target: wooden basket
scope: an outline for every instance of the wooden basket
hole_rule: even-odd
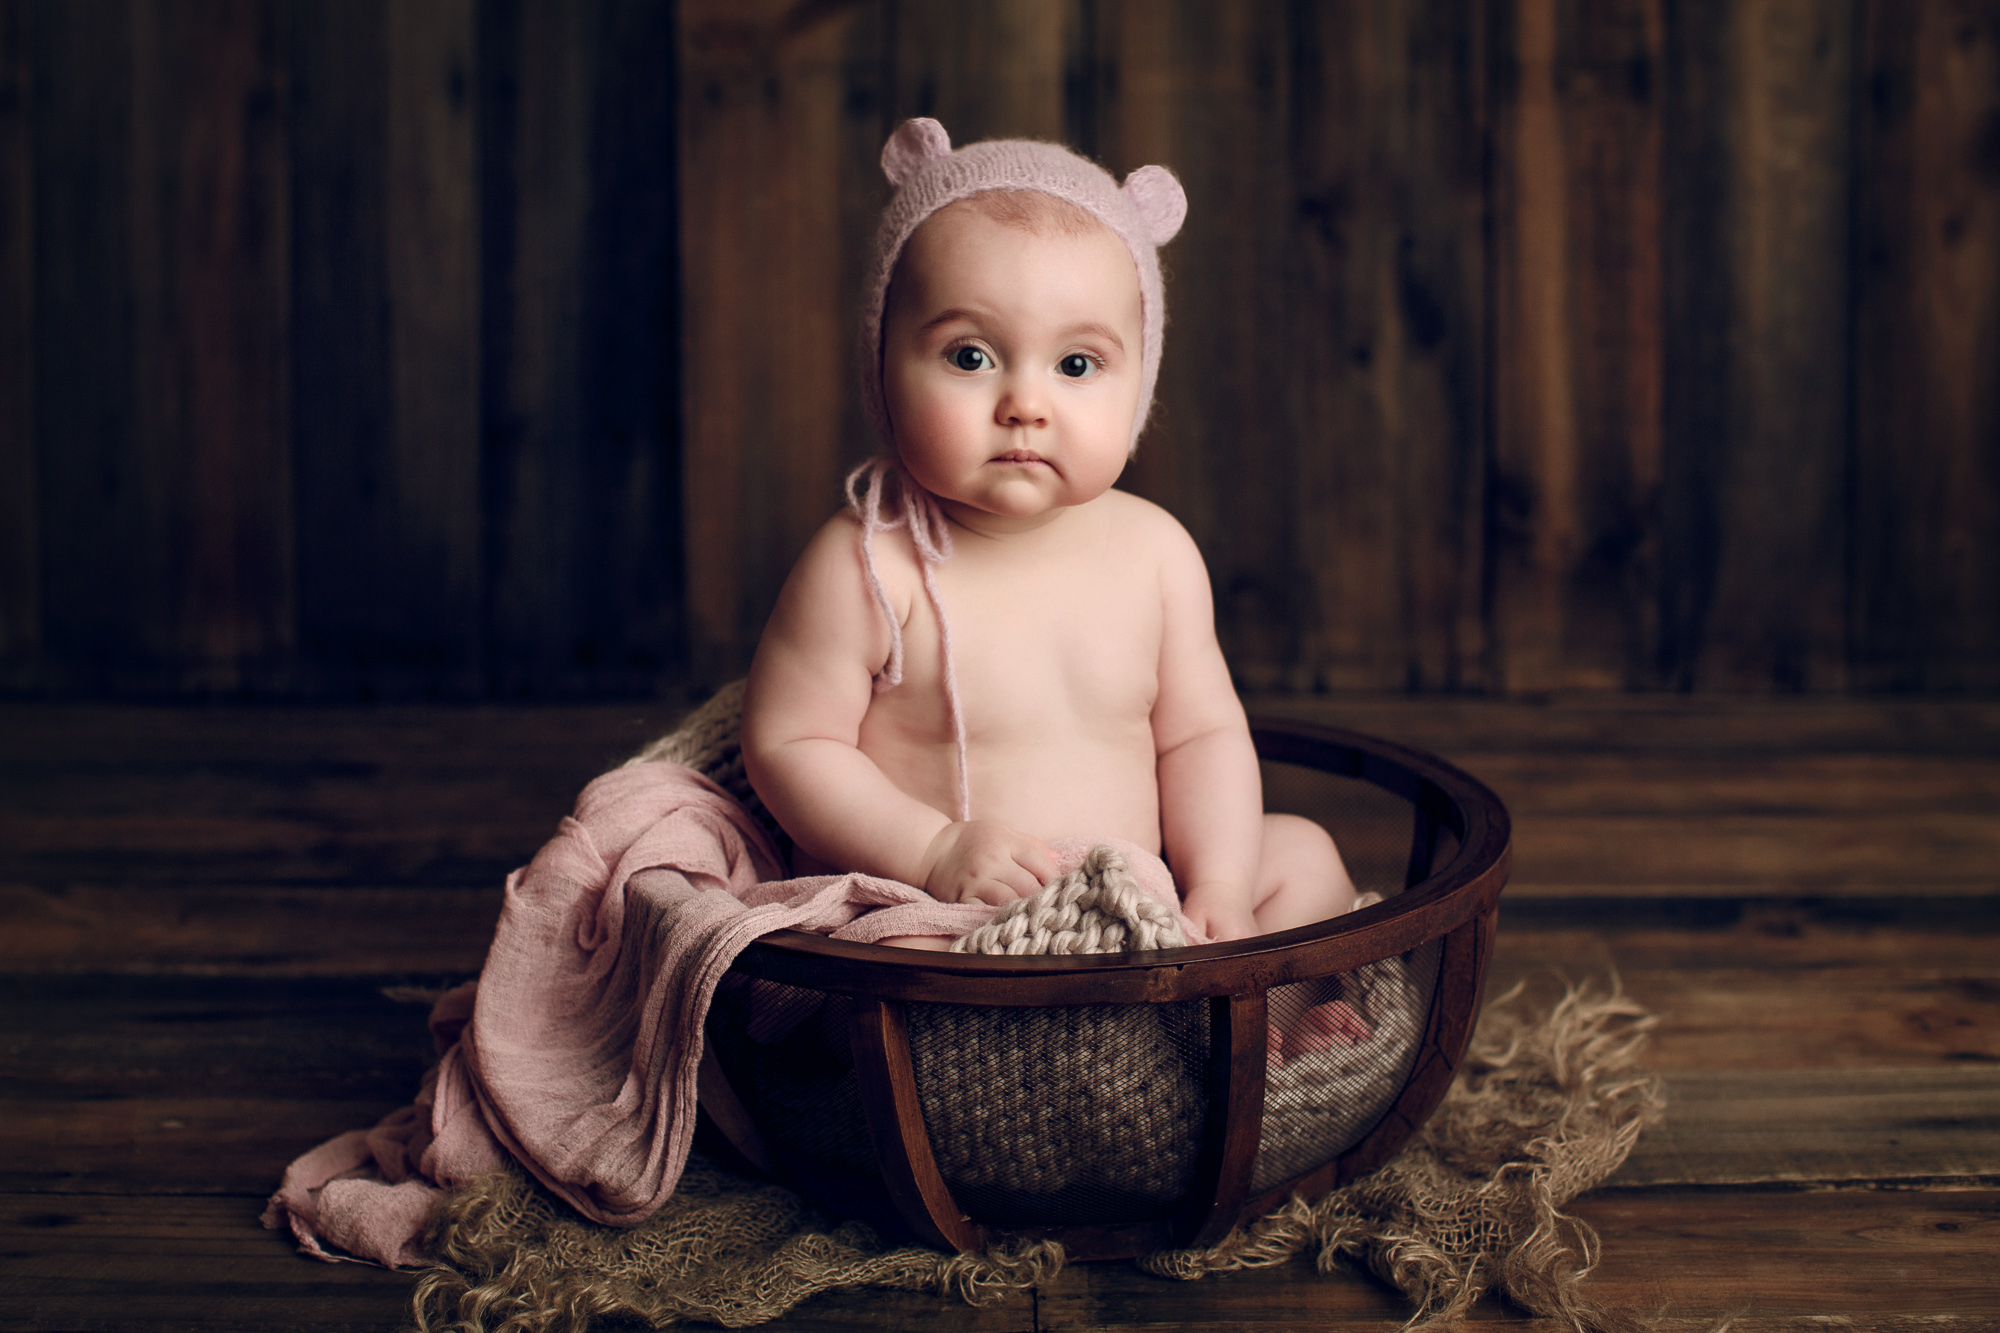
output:
[[[1436,757],[1353,732],[1287,721],[1258,721],[1251,729],[1271,787],[1317,782],[1353,814],[1326,819],[1363,888],[1385,887],[1393,897],[1333,921],[1222,945],[1087,957],[1000,957],[923,953],[784,930],[740,954],[711,1011],[699,1093],[707,1122],[748,1160],[843,1215],[967,1253],[1026,1237],[1059,1239],[1074,1259],[1111,1258],[1215,1242],[1239,1221],[1269,1211],[1295,1190],[1312,1197],[1375,1169],[1436,1109],[1473,1032],[1509,857],[1510,818],[1490,789]],[[1361,1058],[1337,1052],[1271,1063],[1272,1032],[1314,1002],[1373,986],[1376,1072],[1363,1077],[1337,1062]]]

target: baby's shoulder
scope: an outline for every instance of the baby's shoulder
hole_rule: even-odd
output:
[[[862,526],[860,520],[846,508],[832,514],[813,534],[798,558],[798,564],[807,566],[828,565],[841,569],[860,569]],[[893,529],[877,528],[870,545],[877,563],[915,562],[915,551],[906,531],[898,527]]]
[[[1184,528],[1172,514],[1158,504],[1134,494],[1114,488],[1105,492],[1100,499],[1107,521],[1115,526],[1121,534],[1152,540],[1185,540],[1187,535]]]
[[[1104,504],[1108,534],[1121,548],[1160,560],[1171,566],[1184,566],[1190,561],[1199,569],[1202,561],[1194,540],[1181,523],[1167,510],[1153,502],[1124,491],[1113,489],[1105,493],[1099,502]]]
[[[856,595],[867,596],[860,521],[843,509],[830,517],[815,531],[795,561],[788,581],[806,595],[846,600]],[[877,576],[883,580],[893,600],[906,580],[914,577],[915,556],[906,535],[899,530],[877,531],[870,545]]]

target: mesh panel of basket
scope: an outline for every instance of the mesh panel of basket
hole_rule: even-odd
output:
[[[1204,1000],[1177,1003],[1026,1008],[911,1004],[908,1009],[912,1057],[929,1138],[940,1169],[959,1206],[978,1221],[996,1224],[1083,1225],[1139,1221],[1171,1214],[1191,1187],[1207,1110],[1208,1007]],[[1434,943],[1339,976],[1274,988],[1268,994],[1276,1054],[1268,1068],[1264,1123],[1251,1189],[1259,1192],[1318,1167],[1363,1138],[1402,1091],[1427,1024],[1441,950]],[[870,1175],[878,1172],[848,1040],[851,1003],[843,996],[730,974],[718,988],[709,1018],[710,1037],[727,1077],[774,1146],[828,1166]],[[1371,784],[1294,765],[1265,764],[1266,807],[1306,815],[1330,829],[1359,890],[1401,892],[1414,826],[1410,803]],[[1435,864],[1451,856],[1456,840],[1443,833]]]
[[[852,1006],[848,997],[729,973],[718,986],[708,1019],[708,1034],[726,1077],[765,1135],[777,1146],[819,1163],[873,1176],[878,1171],[853,1065],[848,1027]]]
[[[1354,1146],[1376,1125],[1404,1089],[1421,1046],[1435,994],[1441,942],[1435,941],[1339,975],[1272,988],[1267,994],[1273,1052],[1267,1068],[1263,1125],[1250,1188],[1255,1194],[1315,1169]]]
[[[1028,1008],[912,1004],[909,1009],[912,1056],[929,1138],[941,1172],[960,1206],[981,1222],[1059,1225],[1138,1221],[1170,1214],[1192,1185],[1206,1114],[1205,1073],[1209,1040],[1206,1002],[1194,1000],[1175,1003]]]

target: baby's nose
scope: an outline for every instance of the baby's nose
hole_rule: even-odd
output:
[[[996,419],[1000,424],[1010,427],[1031,427],[1047,425],[1047,406],[1045,398],[1032,385],[1016,383],[1005,388],[996,407]]]

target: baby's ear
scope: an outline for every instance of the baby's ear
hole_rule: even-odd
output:
[[[1169,242],[1180,230],[1187,211],[1187,200],[1181,185],[1171,172],[1163,166],[1149,165],[1136,169],[1126,177],[1121,189],[1145,223],[1149,237],[1155,246]]]
[[[885,144],[880,159],[882,169],[892,186],[899,187],[929,160],[949,156],[951,149],[949,137],[943,126],[935,119],[921,117],[907,120],[895,130]]]

